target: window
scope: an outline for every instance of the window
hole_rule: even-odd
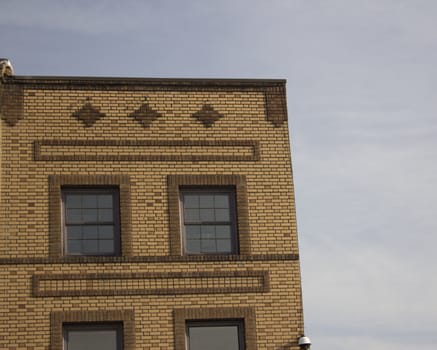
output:
[[[63,235],[64,255],[89,255],[93,256],[100,255],[120,255],[119,193],[118,188],[112,187],[103,187],[99,188],[85,187],[63,187],[62,192],[63,214]]]
[[[73,175],[49,175],[49,238],[48,245],[50,258],[61,258],[67,255],[70,260],[72,255],[79,260],[83,257],[98,256],[105,255],[109,257],[132,256],[130,188],[130,178],[126,175],[103,175],[99,174],[91,175],[84,175],[77,174]],[[73,222],[66,220],[65,193],[74,192],[85,195],[93,190],[102,195],[101,191],[109,193],[112,198],[113,220],[108,220],[108,226],[113,226],[114,237],[112,249],[109,242],[102,242],[106,240],[112,241],[108,238],[109,232],[99,238],[99,232],[97,238],[92,240],[97,240],[97,249],[95,249],[95,243],[85,242],[86,249],[91,249],[94,243],[94,253],[85,251],[81,241],[84,237],[82,235],[82,229],[76,228],[76,238],[69,237],[80,241],[80,249],[79,242],[70,242],[73,246],[69,253],[68,240],[68,227],[77,226],[96,226],[102,225],[106,222],[105,215],[111,211],[102,204],[97,203],[93,209],[81,204],[74,204],[78,210],[73,212]],[[101,221],[97,215],[97,220],[87,222],[88,225],[79,222],[77,214],[88,211],[90,216],[96,213],[91,209],[101,210]],[[85,213],[86,220],[91,218]],[[99,248],[99,240],[103,247]],[[76,244],[77,251],[73,252]]]
[[[170,255],[177,256],[183,254],[191,255],[238,254],[251,255],[250,243],[249,220],[246,178],[242,175],[167,175],[170,240]]]
[[[135,342],[135,316],[134,311],[130,309],[118,310],[105,310],[88,311],[84,310],[60,311],[52,311],[50,315],[50,349],[55,350],[74,350],[78,349],[83,350],[99,350],[104,349],[115,350],[132,350],[136,349]]]
[[[188,321],[186,325],[187,345],[188,350],[245,350],[244,339],[244,328],[243,321],[239,320],[225,320],[223,321]]]
[[[187,254],[235,254],[237,251],[237,238],[235,204],[235,194],[233,188],[183,188],[181,191],[181,207],[183,224],[182,228],[184,252]]]
[[[173,310],[174,316],[175,350],[257,350],[256,319],[255,309],[251,307],[227,307],[211,308],[206,306],[199,308],[177,308]]]
[[[64,350],[121,350],[123,347],[123,327],[122,323],[107,323],[85,324],[72,324],[63,324],[63,334]]]

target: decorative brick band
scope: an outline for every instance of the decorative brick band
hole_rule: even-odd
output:
[[[182,255],[182,250],[181,229],[179,207],[179,192],[181,186],[234,186],[236,197],[237,221],[239,249],[239,253],[243,255],[250,255],[250,242],[247,195],[246,182],[245,176],[239,175],[168,175],[167,180],[168,184],[167,188],[168,192],[168,202],[170,226],[170,255]]]
[[[0,117],[5,121],[7,125],[11,126],[15,126],[16,123],[23,118],[24,103],[24,97],[23,90],[22,86],[16,85],[8,85],[0,84]]]
[[[34,160],[39,161],[258,161],[260,157],[259,142],[248,140],[219,140],[215,141],[207,140],[96,140],[41,140],[34,142]]]
[[[105,273],[81,274],[56,274],[32,275],[32,287],[33,297],[89,296],[149,295],[209,294],[246,293],[264,293],[269,291],[269,271],[219,271],[221,272],[183,272],[149,273]]]
[[[125,175],[50,175],[49,179],[49,253],[50,257],[58,258],[63,256],[62,222],[61,199],[61,190],[62,186],[118,186],[119,190],[120,212],[120,225],[121,247],[121,252],[123,256],[130,256],[132,253],[131,230],[130,188],[130,183],[129,176]]]
[[[175,350],[186,350],[186,322],[200,320],[206,321],[213,320],[224,320],[229,319],[231,320],[240,319],[244,321],[245,350],[257,350],[256,323],[256,317],[254,308],[250,307],[233,307],[231,308],[201,308],[179,309],[174,310],[175,345]]]
[[[285,89],[285,85],[280,86],[276,86],[270,87],[265,89],[266,109],[266,116],[269,121],[276,127],[281,126],[287,119],[286,94]]]
[[[144,92],[171,91],[203,91],[214,92],[227,91],[231,92],[238,91],[257,91],[265,94],[267,119],[276,126],[280,126],[287,118],[285,90],[285,80],[245,79],[240,80],[230,79],[184,79],[118,78],[52,77],[28,77],[15,76],[8,78],[7,83],[2,85],[0,93],[0,116],[10,126],[14,126],[23,116],[23,89],[78,90],[93,92],[98,91],[140,91]]]
[[[50,350],[63,350],[63,324],[70,324],[74,323],[83,324],[87,324],[107,322],[123,322],[123,350],[135,350],[135,319],[133,310],[112,310],[86,311],[79,310],[77,311],[69,311],[51,312],[51,322],[50,335],[51,337]]]
[[[240,262],[261,261],[299,261],[299,254],[261,254],[259,255],[215,255],[163,256],[118,256],[110,257],[104,256],[100,257],[92,256],[85,256],[47,257],[26,257],[4,258],[0,258],[0,265],[24,265],[47,264],[95,264],[99,263],[112,264],[157,263],[179,263],[202,262],[231,262],[236,261]]]

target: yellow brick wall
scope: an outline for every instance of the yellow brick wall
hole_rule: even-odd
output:
[[[258,349],[294,349],[297,337],[303,332],[301,302],[299,261],[295,259],[267,259],[231,261],[183,262],[58,263],[36,263],[32,258],[46,259],[49,254],[48,176],[55,175],[125,174],[131,177],[131,215],[132,255],[146,257],[166,256],[170,255],[167,186],[167,175],[195,174],[200,175],[236,174],[246,176],[250,233],[251,255],[298,254],[295,210],[287,123],[275,127],[266,117],[265,93],[260,89],[220,91],[188,90],[138,91],[134,89],[60,89],[29,86],[24,88],[23,118],[12,127],[2,122],[1,137],[1,205],[0,260],[3,264],[0,273],[0,349],[48,349],[50,345],[50,315],[51,311],[131,309],[135,311],[136,349],[174,349],[173,314],[174,308],[250,306],[255,308]],[[32,295],[32,276],[43,274],[71,274],[131,272],[269,271],[270,292],[256,293],[109,296],[37,297]],[[260,160],[254,161],[36,161],[34,157],[34,142],[42,140],[249,140],[259,142]],[[88,127],[71,115],[87,102],[107,115]],[[161,115],[146,128],[129,116],[145,102]],[[224,116],[208,128],[191,116],[207,103]],[[6,259],[30,258],[29,263],[14,264]],[[77,149],[63,147],[58,153],[75,154]],[[116,151],[113,147],[97,151],[111,155]]]
[[[298,262],[288,262],[230,263],[203,263],[200,267],[197,263],[174,264],[131,264],[122,266],[118,264],[98,265],[94,264],[80,265],[49,265],[10,267],[3,268],[0,274],[2,281],[0,305],[2,312],[0,319],[2,326],[0,330],[0,348],[11,349],[15,347],[19,349],[47,349],[50,337],[50,312],[66,310],[90,310],[135,309],[135,328],[137,349],[173,349],[174,338],[172,313],[174,308],[189,307],[229,307],[254,306],[256,314],[258,349],[291,349],[285,346],[294,340],[293,336],[302,333],[300,322],[302,315],[300,307],[299,271]],[[30,296],[32,274],[69,272],[82,274],[101,271],[121,272],[132,271],[151,272],[176,271],[199,271],[228,270],[236,271],[255,270],[270,270],[271,291],[267,293],[200,294],[152,296],[148,295],[133,296],[36,297]]]

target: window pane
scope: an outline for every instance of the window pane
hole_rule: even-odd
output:
[[[82,207],[85,208],[97,208],[97,195],[93,194],[85,194],[83,195],[82,196]]]
[[[114,230],[112,225],[103,225],[99,226],[99,238],[102,239],[113,239],[114,235]]]
[[[229,210],[227,209],[215,209],[215,220],[219,222],[229,222],[230,220]]]
[[[187,253],[196,254],[201,253],[201,251],[200,240],[191,240],[187,239],[185,249]]]
[[[231,239],[231,229],[230,225],[217,225],[215,226],[216,230],[216,235],[217,239]]]
[[[82,226],[83,230],[83,234],[82,238],[87,240],[90,239],[97,239],[98,237],[98,227],[94,225],[95,226]]]
[[[201,209],[199,210],[200,214],[200,221],[203,222],[209,222],[214,221],[214,209]]]
[[[223,325],[221,326],[201,326],[189,327],[188,331],[189,345],[189,350],[240,350],[239,341],[240,343],[238,325]]]
[[[82,221],[82,210],[80,209],[66,209],[66,219],[67,223],[81,223]]]
[[[197,195],[186,194],[183,196],[184,208],[199,208],[199,196]]]
[[[184,218],[185,222],[199,222],[200,218],[199,217],[199,210],[197,209],[185,209],[184,212]]]
[[[82,240],[68,240],[67,243],[67,253],[70,254],[80,254],[82,251]]]
[[[186,238],[189,239],[200,239],[201,237],[201,227],[197,225],[186,225],[185,230]]]
[[[201,194],[199,197],[199,202],[200,208],[214,208],[214,196],[211,194]]]
[[[216,242],[215,240],[207,239],[202,239],[201,244],[201,251],[207,253],[211,253],[216,252]]]
[[[80,208],[82,207],[81,200],[81,195],[68,194],[67,196],[66,194],[66,204],[65,202],[66,208]]]
[[[86,254],[97,254],[98,250],[98,241],[96,240],[83,240],[83,253]]]
[[[231,242],[230,240],[217,240],[217,251],[220,253],[228,253],[232,251]]]
[[[215,226],[211,225],[202,225],[201,227],[201,231],[202,239],[215,239]]]
[[[81,239],[82,237],[82,230],[81,226],[71,226],[67,227],[67,238],[70,239]]]
[[[67,350],[118,350],[117,343],[119,343],[117,331],[116,329],[104,329],[100,330],[96,329],[92,330],[87,330],[69,330],[66,336],[66,342]]]
[[[82,211],[83,221],[86,222],[97,222],[97,209],[83,209]]]
[[[216,194],[214,197],[214,207],[217,208],[229,208],[229,195],[227,194]]]
[[[110,194],[100,194],[102,195],[98,195],[98,207],[101,208],[112,208],[113,206],[112,202],[113,200],[113,196]]]
[[[114,241],[112,240],[100,240],[99,243],[99,253],[105,254],[109,254],[114,252],[115,251],[114,246]]]
[[[98,220],[102,222],[112,222],[113,220],[113,210],[111,209],[99,209],[98,214]]]

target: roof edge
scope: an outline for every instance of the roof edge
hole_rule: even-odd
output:
[[[120,77],[94,77],[72,76],[15,76],[7,77],[6,84],[14,84],[61,85],[85,85],[137,86],[146,86],[187,87],[191,86],[208,87],[256,87],[283,86],[287,83],[285,79],[233,79],[211,78],[154,78]]]

